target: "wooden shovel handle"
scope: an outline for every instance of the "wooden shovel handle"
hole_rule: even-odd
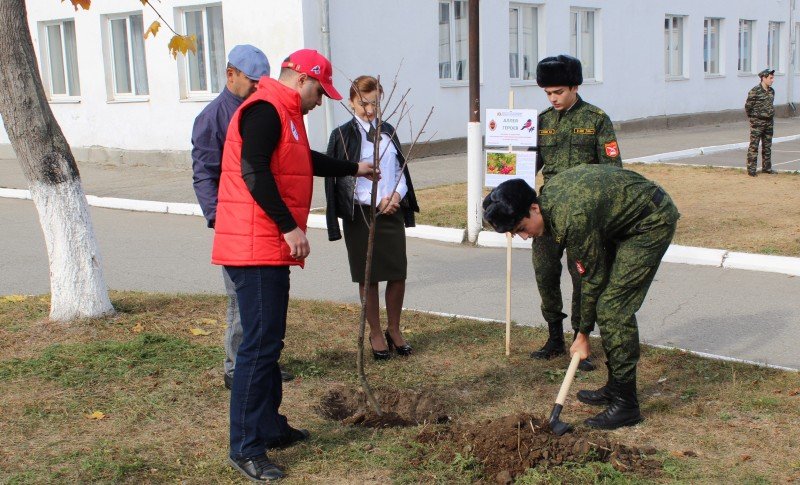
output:
[[[572,357],[571,361],[564,380],[562,384],[558,394],[555,402],[563,406],[566,397],[569,391],[571,385],[574,379],[575,374],[580,361],[580,355],[576,352]]]

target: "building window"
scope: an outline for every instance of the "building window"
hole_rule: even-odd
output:
[[[571,17],[570,27],[571,31],[570,46],[572,55],[580,60],[582,64],[584,79],[594,80],[597,76],[595,67],[596,53],[595,47],[596,17],[597,10],[575,9],[571,9],[570,13]]]
[[[752,40],[754,24],[754,21],[750,20],[743,20],[739,19],[738,46],[738,71],[741,73],[752,73]]]
[[[40,24],[42,59],[42,72],[48,93],[50,97],[67,97],[80,95],[80,83],[78,70],[75,28],[73,19],[54,22],[48,22]]]
[[[777,72],[783,72],[783,66],[781,60],[781,22],[769,22],[768,27],[767,52],[767,64],[770,69],[774,69]]]
[[[720,65],[720,45],[721,19],[717,18],[706,18],[704,22],[704,71],[706,75],[719,75],[722,71]]]
[[[203,93],[220,93],[225,83],[226,54],[223,35],[223,28],[222,9],[220,5],[183,9],[181,13],[186,35],[196,35],[197,51],[196,55],[186,55],[185,60],[188,94]]]
[[[466,80],[468,73],[468,6],[466,0],[448,0],[439,2],[439,79],[445,80],[460,81]]]
[[[149,94],[143,33],[143,18],[141,13],[118,16],[111,16],[107,17],[108,37],[108,66],[111,83],[111,93],[114,98],[136,95],[141,96]]]
[[[527,5],[512,5],[509,9],[509,77],[514,80],[535,80],[535,72],[538,59],[538,7]]]
[[[684,61],[684,26],[685,16],[666,15],[665,19],[664,28],[665,42],[665,73],[667,78],[680,78],[684,77],[684,71],[683,67]]]

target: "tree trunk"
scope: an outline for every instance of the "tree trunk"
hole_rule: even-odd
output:
[[[61,321],[105,315],[114,312],[103,277],[101,261],[77,167],[69,146],[49,106],[41,81],[28,24],[24,0],[0,0],[0,112],[12,145],[29,185],[43,231],[49,258],[51,289],[51,319]]]

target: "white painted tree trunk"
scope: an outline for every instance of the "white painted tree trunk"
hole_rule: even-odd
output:
[[[51,320],[68,321],[76,318],[100,316],[114,311],[110,301],[103,276],[101,259],[88,210],[88,204],[79,179],[56,185],[37,183],[31,184],[31,195],[37,209],[48,253],[50,273],[51,295],[51,309],[50,316]]]
[[[68,144],[50,109],[41,81],[28,25],[24,0],[0,0],[0,108],[0,112],[14,150],[28,182],[39,216],[48,252],[51,284],[51,319],[60,321],[101,316],[114,312],[104,280],[98,247],[94,237],[86,199],[82,189],[78,169]]]

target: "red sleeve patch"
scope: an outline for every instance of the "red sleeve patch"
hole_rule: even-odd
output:
[[[581,261],[577,260],[576,261],[576,268],[580,275],[582,275],[585,273],[585,269]]]
[[[613,142],[606,143],[604,146],[605,152],[608,157],[614,158],[618,156],[619,156],[619,149],[616,141],[611,141]]]

